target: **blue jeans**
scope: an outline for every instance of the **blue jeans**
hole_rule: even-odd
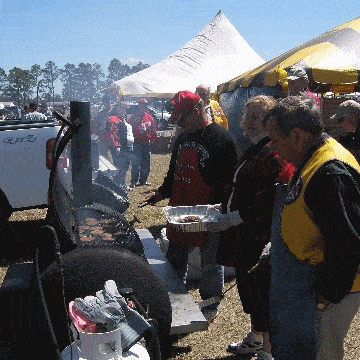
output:
[[[200,247],[202,275],[199,290],[200,295],[203,300],[216,296],[221,297],[224,283],[224,267],[216,263],[216,255],[220,233],[213,233],[209,232],[204,245]],[[172,266],[186,285],[188,257],[191,248],[174,243],[170,241],[169,247],[166,256]]]
[[[141,144],[134,141],[134,159],[132,163],[131,178],[131,186],[135,186],[139,180],[140,185],[145,184],[150,173],[150,167],[151,149],[150,144]]]
[[[269,305],[270,319],[270,341],[272,349],[271,353],[276,360],[286,360],[290,359],[305,360],[317,360],[317,353],[318,341],[316,333],[316,321],[318,312],[316,304],[316,297],[314,285],[316,278],[317,267],[301,261],[294,256],[282,239],[281,228],[281,210],[287,193],[285,188],[278,187],[277,194],[277,200],[275,203],[272,227],[271,270],[271,280]]]
[[[115,165],[118,170],[118,173],[115,178],[115,183],[119,186],[125,186],[126,184],[126,174],[129,169],[130,166],[130,162],[133,158],[133,152],[131,151],[124,151],[118,152],[114,149],[111,149],[111,153],[113,160],[114,165]]]

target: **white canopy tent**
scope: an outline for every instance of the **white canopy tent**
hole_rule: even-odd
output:
[[[183,90],[195,91],[196,86],[203,83],[210,85],[212,91],[215,91],[218,85],[233,78],[239,74],[249,70],[264,63],[263,59],[253,50],[220,10],[212,21],[199,33],[181,48],[160,62],[148,68],[113,83],[112,87],[128,96],[136,97],[147,96],[164,98],[173,96],[176,92]]]

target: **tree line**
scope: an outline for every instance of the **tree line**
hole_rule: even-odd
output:
[[[120,79],[149,67],[151,65],[140,62],[131,67],[126,64],[122,64],[118,59],[114,58],[110,62],[106,76],[100,64],[80,63],[77,65],[67,63],[63,69],[57,67],[54,61],[48,61],[43,68],[39,64],[32,65],[30,70],[25,70],[15,67],[7,73],[4,69],[0,67],[0,95],[1,101],[11,101],[21,106],[33,101],[37,103],[59,101],[88,101],[92,103],[100,102],[109,85],[113,82]],[[55,94],[55,82],[59,80],[62,85],[62,94]]]

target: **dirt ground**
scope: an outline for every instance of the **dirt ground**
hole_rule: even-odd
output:
[[[243,312],[238,296],[234,279],[228,279],[224,288],[225,296],[222,302],[219,314],[209,326],[208,330],[171,338],[170,350],[166,355],[167,359],[172,360],[237,359],[236,357],[226,352],[227,345],[240,339],[248,333],[250,325],[249,316]],[[160,185],[166,173],[170,157],[170,154],[152,154],[152,170],[149,179],[151,186],[145,186],[137,187],[129,193],[131,204],[125,215],[128,220],[134,220],[134,215],[141,221],[135,223],[134,228],[148,228],[156,240],[160,237],[160,232],[166,221],[162,209],[167,203],[166,199],[155,206],[138,207],[149,193]],[[360,359],[360,317],[358,313],[353,322],[345,341],[345,360]],[[29,221],[43,218],[46,214],[46,210],[34,210],[14,213],[11,218],[12,221]],[[195,285],[188,289],[196,302],[200,301],[199,295]],[[2,267],[0,271],[0,283],[5,272],[6,268]]]

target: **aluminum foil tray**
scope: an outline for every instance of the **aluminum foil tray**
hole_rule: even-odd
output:
[[[170,206],[164,207],[164,213],[167,219],[167,221],[175,227],[177,231],[188,232],[200,232],[209,231],[207,226],[211,223],[215,223],[219,221],[218,217],[221,213],[212,205],[199,205],[195,206],[178,206],[172,207]],[[198,217],[202,221],[198,222],[180,222],[188,216],[194,216]]]

